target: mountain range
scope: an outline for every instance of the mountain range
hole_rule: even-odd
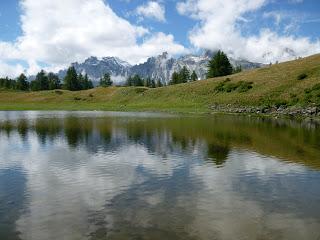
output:
[[[99,59],[93,56],[87,59],[82,63],[75,62],[75,63],[70,64],[75,67],[77,73],[88,74],[89,78],[97,83],[101,77],[106,73],[110,73],[113,81],[118,84],[123,83],[126,79],[129,76],[137,74],[144,78],[149,77],[156,80],[160,79],[163,83],[167,83],[170,81],[172,73],[180,71],[185,65],[190,72],[194,70],[197,74],[199,79],[205,79],[209,61],[215,52],[207,51],[200,55],[185,55],[178,58],[172,58],[165,52],[158,56],[148,58],[146,62],[136,65],[132,65],[116,57],[106,57]],[[250,62],[245,60],[237,60],[232,58],[228,58],[233,66],[241,66],[243,70],[257,68],[263,66],[263,64]],[[66,69],[59,71],[58,75],[61,79],[66,75]]]

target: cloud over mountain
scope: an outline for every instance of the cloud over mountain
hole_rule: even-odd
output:
[[[30,74],[41,67],[41,63],[45,63],[52,67],[60,67],[75,61],[79,61],[83,60],[87,57],[93,55],[100,57],[107,56],[116,56],[135,63],[145,61],[149,56],[159,54],[166,51],[172,54],[178,54],[187,51],[183,46],[175,42],[173,35],[155,31],[151,31],[147,28],[135,25],[120,17],[102,0],[43,0],[39,1],[33,0],[21,0],[20,4],[22,11],[21,21],[22,35],[14,42],[0,42],[0,56],[3,63],[8,65],[6,61],[22,60],[27,62]],[[8,73],[2,69],[0,75]],[[16,63],[15,66],[19,66],[19,71],[21,68],[21,64]]]
[[[283,35],[268,28],[260,28],[257,34],[244,34],[245,28],[251,20],[246,17],[251,13],[256,12],[271,2],[267,0],[185,0],[177,3],[177,9],[180,14],[191,17],[198,22],[189,34],[189,39],[195,47],[209,49],[213,50],[222,49],[230,54],[234,57],[246,58],[252,61],[262,62],[266,63],[272,61],[283,61],[291,59],[298,56],[305,56],[320,52],[320,41],[313,41],[306,37],[299,37],[292,35]],[[282,20],[277,18],[276,21]]]

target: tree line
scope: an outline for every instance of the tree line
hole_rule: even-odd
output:
[[[207,79],[217,77],[230,75],[232,74],[241,72],[242,70],[241,66],[239,66],[233,67],[230,62],[227,56],[224,52],[219,50],[212,58],[209,62],[208,67],[207,73],[206,75]],[[190,73],[186,66],[185,66],[178,72],[174,72],[171,77],[170,83],[171,85],[183,83],[192,82],[198,80],[198,76],[194,70],[190,75]]]
[[[51,72],[47,73],[42,69],[30,83],[23,72],[17,79],[0,78],[0,88],[25,91],[39,91],[46,90],[63,89],[73,91],[85,90],[94,88],[93,83],[89,78],[87,74],[83,75],[82,73],[77,74],[76,69],[72,66],[68,68],[68,69],[62,83],[59,76]],[[218,51],[209,62],[206,77],[211,78],[229,75],[235,73],[243,71],[240,66],[233,68],[226,54],[222,51]],[[160,87],[164,86],[160,79],[156,80],[149,77],[143,78],[136,74],[137,75],[130,76],[126,79],[125,86],[142,86],[152,88]],[[169,84],[171,85],[190,82],[197,81],[198,77],[195,71],[190,72],[186,66],[183,66],[179,72],[173,72]],[[109,73],[105,73],[101,78],[99,82],[99,86],[104,87],[108,87],[113,85],[113,82]]]
[[[128,77],[125,84],[127,86],[142,86],[151,88],[162,87],[165,85],[159,80],[160,79],[156,80],[149,77],[145,78],[140,77],[138,74],[134,74],[136,75],[130,76]]]
[[[190,75],[190,73],[186,66],[184,66],[179,72],[175,72],[172,74],[171,81],[168,83],[171,85],[177,84],[190,82],[197,81],[198,79],[198,77],[195,71],[193,71]]]
[[[0,88],[15,90],[26,91],[41,91],[48,90],[63,89],[73,91],[85,90],[90,89],[94,87],[92,81],[89,79],[87,74],[84,75],[80,73],[78,75],[74,67],[70,67],[67,71],[66,75],[63,80],[63,82],[61,82],[60,78],[55,74],[51,72],[47,73],[43,70],[36,74],[35,79],[29,82],[25,74],[22,73],[16,80],[7,78],[0,78]]]

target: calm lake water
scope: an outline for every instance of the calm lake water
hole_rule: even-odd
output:
[[[132,113],[74,112],[0,112],[0,240],[20,239],[46,240],[117,239],[146,239],[150,240],[193,239],[237,239],[261,239],[320,240],[320,126],[281,120],[271,120],[234,116],[177,116],[162,114]]]

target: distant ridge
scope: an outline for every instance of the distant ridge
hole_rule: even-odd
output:
[[[140,64],[132,65],[116,57],[106,57],[99,59],[93,56],[87,59],[82,63],[75,62],[71,64],[75,68],[78,73],[87,74],[94,82],[98,82],[102,75],[106,73],[110,73],[114,82],[121,83],[125,81],[128,76],[137,74],[143,77],[149,77],[156,80],[160,79],[163,83],[167,83],[170,81],[172,73],[181,69],[185,66],[191,71],[195,71],[200,79],[205,79],[207,70],[208,63],[215,52],[207,51],[200,55],[185,55],[178,58],[173,58],[169,56],[169,54],[165,52],[155,57],[148,58],[146,62]],[[261,67],[264,64],[251,62],[244,60],[236,60],[230,57],[230,61],[233,66],[240,66],[244,69],[252,69]],[[60,70],[58,74],[61,79],[66,75],[66,69]]]

